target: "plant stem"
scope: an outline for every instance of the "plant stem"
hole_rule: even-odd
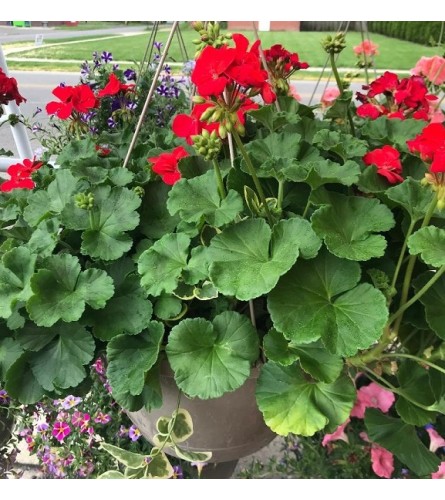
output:
[[[392,324],[392,322],[403,315],[404,311],[408,309],[412,305],[422,296],[426,293],[429,289],[442,275],[445,271],[445,265],[440,268],[428,282],[408,301],[403,304],[389,319],[389,324]],[[400,325],[400,321],[396,324]]]
[[[445,374],[445,369],[431,362],[413,355],[401,353],[387,353],[383,356],[386,358],[388,357],[395,358],[402,358],[411,359],[418,362],[428,366],[444,374]]]
[[[331,66],[336,82],[338,88],[340,93],[341,98],[344,94],[344,90],[343,86],[336,64],[335,60],[335,56],[333,52],[330,52],[330,62]],[[348,106],[347,116],[349,123],[351,133],[354,137],[356,136],[355,129],[350,108]]]
[[[214,170],[217,182],[219,194],[220,194],[221,199],[224,199],[226,197],[226,193],[222,176],[219,164],[217,160],[213,158],[212,163],[213,161]]]
[[[252,298],[249,301],[249,309],[251,321],[253,326],[256,328],[256,321],[254,305]]]
[[[239,135],[236,131],[232,131],[233,138],[234,138],[238,148],[244,159],[248,168],[250,174],[252,178],[262,204],[263,205],[268,219],[270,224],[273,225],[274,221],[270,211],[262,187],[256,174],[255,169],[252,163],[247,151],[244,146]]]
[[[375,377],[375,382],[381,385],[386,385],[386,389],[387,388],[397,395],[401,396],[414,405],[418,407],[427,411],[432,411],[431,409],[414,400],[403,391],[393,385],[385,379],[377,374],[366,366],[360,367],[367,372],[371,377]]]
[[[400,327],[403,317],[403,313],[406,308],[402,309],[407,302],[413,272],[417,258],[417,255],[411,255],[408,262],[403,283],[401,300],[399,306],[399,311],[396,312],[397,316],[393,315],[393,320],[397,318],[396,322],[393,329],[397,333]],[[437,204],[438,199],[438,195],[436,192],[422,223],[421,228],[427,226],[431,219]]]
[[[284,194],[284,180],[279,180],[278,183],[277,205],[277,207],[280,211],[282,207],[282,205]]]
[[[302,218],[305,219],[307,215],[307,213],[311,204],[310,198],[310,194],[309,196],[307,202],[302,215]]]
[[[413,231],[415,226],[415,221],[411,220],[402,248],[399,257],[393,277],[391,284],[391,288],[395,287],[400,270],[404,259],[407,246],[407,242]]]

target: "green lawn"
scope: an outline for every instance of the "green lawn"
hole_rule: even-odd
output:
[[[26,58],[65,59],[90,60],[93,51],[99,52],[104,50],[112,52],[114,60],[122,60],[141,61],[150,35],[150,31],[146,35],[120,37],[101,41],[95,41],[66,45],[62,43],[49,47],[24,51],[14,54],[14,57]],[[422,56],[430,56],[441,52],[436,48],[423,46],[375,34],[371,34],[371,40],[379,45],[380,54],[376,59],[376,65],[377,69],[387,68],[408,70],[413,67],[418,59]],[[281,43],[289,50],[298,52],[301,60],[306,61],[312,66],[323,66],[326,60],[326,55],[321,48],[320,42],[327,34],[320,32],[267,32],[260,35],[263,47],[267,48],[276,43]],[[361,34],[350,32],[346,38],[348,46],[339,57],[339,67],[353,67],[356,61],[352,48],[361,42]],[[194,46],[191,42],[196,36],[195,32],[184,30],[183,34],[189,57],[193,57]],[[178,40],[175,38],[170,51],[170,59],[177,62],[182,60]],[[167,31],[158,32],[157,40],[165,42],[168,35]],[[254,38],[252,32],[244,32],[252,41]]]

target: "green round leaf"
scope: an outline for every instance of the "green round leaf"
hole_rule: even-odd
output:
[[[445,340],[445,310],[444,306],[445,302],[445,276],[443,275],[418,299],[422,305],[423,303],[426,320],[429,326],[440,338]],[[415,291],[418,292],[433,276],[433,272],[428,272],[419,276],[413,283]]]
[[[434,196],[433,192],[429,187],[422,186],[421,182],[409,177],[405,181],[390,188],[385,192],[389,199],[402,206],[409,214],[413,222],[421,219],[425,216]]]
[[[440,461],[436,455],[428,450],[418,437],[415,427],[405,423],[400,419],[388,416],[375,409],[367,408],[365,416],[365,423],[368,433],[369,438],[373,441],[379,444],[394,454],[403,463],[416,474],[420,476],[425,476],[437,471]]]
[[[268,298],[268,306],[275,328],[284,333],[285,337],[297,344],[313,342],[321,337],[329,352],[344,356],[351,356],[361,349],[366,349],[381,336],[388,317],[385,295],[367,283],[356,286],[360,277],[360,268],[358,263],[338,258],[324,250],[314,259],[306,261],[301,259],[287,274],[282,277]]]
[[[365,261],[375,257],[383,256],[387,244],[384,236],[373,234],[378,232],[387,231],[393,227],[395,222],[391,211],[377,199],[342,195],[338,193],[329,193],[333,205],[323,206],[315,211],[311,219],[314,231],[323,238],[328,249],[336,256],[355,261]]]
[[[176,289],[179,279],[183,271],[187,266],[188,250],[190,243],[190,238],[182,233],[177,233],[165,235],[147,250],[143,252],[139,259],[138,266],[138,270],[141,277],[141,284],[151,296],[159,296],[162,292],[171,293]]]
[[[5,388],[9,395],[23,404],[33,404],[41,400],[45,393],[44,388],[39,383],[37,379],[34,375],[29,364],[29,355],[25,353],[14,361],[6,373],[6,379]]]
[[[241,386],[249,376],[252,363],[258,358],[258,335],[247,317],[231,311],[227,311],[215,317],[212,323],[202,318],[186,319],[173,328],[169,336],[166,352],[171,366],[175,374],[175,379],[179,387],[189,396],[204,399],[216,398]]]
[[[88,229],[82,233],[82,253],[92,257],[108,261],[117,259],[132,247],[133,241],[125,232],[134,229],[139,221],[139,215],[137,209],[142,202],[135,192],[126,188],[105,186],[100,186],[93,191],[94,197],[94,207],[90,210],[91,222]]]
[[[113,280],[104,271],[92,268],[82,272],[78,258],[68,254],[60,254],[49,257],[45,262],[45,268],[38,271],[31,279],[31,287],[34,294],[27,302],[27,310],[31,318],[37,325],[49,327],[61,320],[68,322],[77,321],[83,314],[86,303],[95,309],[103,308],[114,292]]]
[[[64,389],[70,387],[75,387],[80,384],[87,374],[84,366],[92,360],[95,350],[95,343],[93,338],[90,333],[85,330],[85,328],[77,324],[58,324],[58,336],[51,342],[38,351],[31,354],[29,362],[33,373],[40,384],[47,390],[51,391],[55,388],[59,388]]]
[[[32,294],[30,283],[30,279],[34,272],[34,268],[36,260],[36,255],[32,254],[28,248],[22,246],[12,249],[4,254],[0,266],[0,318],[8,318],[13,312],[14,304],[18,301],[26,301]]]
[[[414,255],[420,254],[424,262],[434,267],[440,267],[445,265],[445,230],[434,226],[428,226],[420,229],[410,236],[408,240],[408,246],[411,254]]]
[[[229,190],[226,197],[222,199],[218,191],[214,171],[210,171],[205,174],[191,179],[182,179],[174,185],[169,193],[169,198],[167,204],[168,209],[172,215],[179,214],[182,220],[189,223],[200,223],[203,219],[213,226],[220,227],[234,220],[239,213],[243,210],[243,202],[241,196],[235,191]]]
[[[280,366],[272,362],[268,362],[263,366],[257,385],[256,396],[259,408],[263,414],[266,424],[276,433],[282,435],[293,433],[306,436],[310,436],[326,427],[327,432],[332,432],[338,426],[346,421],[355,402],[355,387],[349,378],[343,376],[330,384],[308,380],[303,371],[296,364],[286,367]]]
[[[281,221],[275,225],[272,231],[263,219],[252,219],[246,220],[229,227],[212,239],[208,251],[209,257],[212,262],[210,269],[210,277],[217,289],[225,295],[232,295],[241,300],[249,300],[269,292],[276,284],[280,276],[287,272],[295,262],[300,253],[307,258],[313,257],[317,252],[320,246],[320,241],[315,235],[307,221],[295,218]]]
[[[107,350],[108,363],[107,373],[112,389],[119,393],[129,392],[133,396],[140,395],[144,387],[146,373],[152,368],[158,358],[160,346],[164,332],[164,327],[160,322],[152,321],[147,330],[138,335],[134,336],[119,335],[115,337],[108,343]]]

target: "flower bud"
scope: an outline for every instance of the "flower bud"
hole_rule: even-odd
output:
[[[219,126],[218,131],[218,135],[219,135],[221,139],[225,139],[227,136],[227,130],[225,126],[221,123]]]
[[[200,30],[204,29],[204,25],[202,21],[193,21],[191,24],[194,30],[199,32]]]
[[[203,97],[198,95],[194,95],[192,98],[192,101],[197,104],[202,104],[206,102],[206,99]]]
[[[137,195],[138,197],[142,198],[144,196],[145,192],[144,188],[141,186],[135,186],[133,189],[133,190]]]
[[[209,107],[211,108],[208,108],[202,113],[200,117],[200,121],[206,121],[214,114],[215,110],[215,108],[213,107]]]

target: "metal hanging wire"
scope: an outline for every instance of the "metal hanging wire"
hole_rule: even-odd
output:
[[[162,70],[172,42],[174,35],[179,24],[179,22],[175,21],[172,26],[165,45],[160,57],[157,68],[153,77],[150,88],[148,93],[135,130],[122,167],[127,167],[131,157],[132,152],[135,146],[151,100],[158,83],[158,79]]]

